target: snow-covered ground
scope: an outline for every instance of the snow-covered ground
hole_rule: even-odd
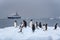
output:
[[[43,29],[36,29],[34,33],[32,31],[30,27],[24,28],[23,27],[23,32],[19,32],[19,28],[11,27],[7,27],[9,28],[0,29],[0,40],[60,40],[60,28],[58,26],[57,30],[53,30],[53,27],[48,27],[48,30],[47,31],[43,31]]]

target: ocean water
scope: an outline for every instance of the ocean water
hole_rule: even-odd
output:
[[[18,20],[17,21],[18,26],[21,24],[22,20],[26,20],[28,25],[29,25],[30,19],[0,19],[0,28],[10,27],[13,26],[14,20]],[[38,23],[41,22],[42,24],[42,25],[46,23],[49,25],[47,26],[54,26],[57,22],[59,27],[60,25],[60,19],[51,19],[47,18],[43,18],[41,19],[33,19],[34,23],[35,22],[37,21]]]

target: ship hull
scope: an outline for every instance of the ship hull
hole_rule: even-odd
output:
[[[8,17],[8,19],[20,19],[22,17]]]

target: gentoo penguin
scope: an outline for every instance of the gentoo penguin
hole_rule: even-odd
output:
[[[47,30],[47,23],[45,26],[45,30]]]
[[[21,30],[18,32],[22,32],[22,27],[23,29],[22,24],[19,29]]]
[[[29,25],[29,27],[32,27],[33,21],[33,19],[31,19]]]
[[[22,32],[23,27],[27,27],[27,23],[24,19],[22,23],[22,25],[21,23],[19,30],[20,28],[20,32]]]
[[[56,31],[58,23],[56,23],[54,28]]]
[[[32,29],[33,33],[35,30],[35,26],[36,25],[32,24]]]
[[[44,23],[42,29],[43,27],[43,32],[45,29],[45,25]]]
[[[27,23],[24,19],[23,22],[24,27],[27,27]]]
[[[42,25],[40,21],[39,23],[39,27],[42,28]]]
[[[43,30],[47,30],[47,24],[43,24]]]
[[[27,23],[24,19],[20,26],[20,27],[24,28],[22,27],[27,27]]]
[[[17,20],[15,20],[14,23],[14,27],[17,27]]]
[[[38,28],[38,22],[36,20],[35,27]]]

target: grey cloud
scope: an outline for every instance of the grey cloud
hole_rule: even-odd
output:
[[[17,11],[21,16],[26,18],[27,17],[39,18],[43,18],[46,17],[44,18],[49,17],[55,17],[60,16],[60,5],[58,4],[60,4],[59,0],[4,0],[6,1],[2,1],[2,3],[0,5],[0,18],[6,17],[12,13],[15,13]]]

